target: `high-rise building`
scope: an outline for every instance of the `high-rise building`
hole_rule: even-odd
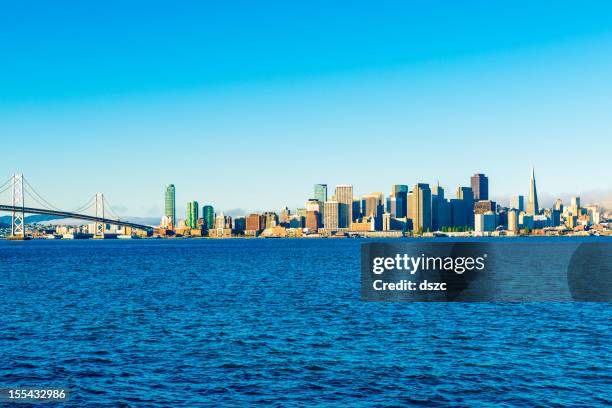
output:
[[[396,213],[393,217],[399,218],[403,218],[407,216],[407,206],[408,202],[407,197],[409,190],[407,185],[395,184],[392,188],[391,196],[396,198]]]
[[[316,211],[307,211],[306,220],[306,227],[309,231],[314,232],[316,232],[320,226],[319,218],[319,213]]]
[[[323,203],[327,201],[327,184],[315,184],[314,187],[314,198],[320,202],[321,203]]]
[[[252,235],[257,235],[262,231],[264,227],[265,221],[262,215],[254,213],[247,216],[246,221],[246,226],[245,233]]]
[[[206,205],[202,207],[202,217],[204,220],[204,225],[207,230],[211,230],[214,229],[215,223],[215,214],[213,206],[209,205]]]
[[[172,183],[165,186],[165,210],[164,215],[173,226],[177,224],[176,214],[175,191],[175,187]]]
[[[471,178],[471,186],[473,193],[475,201],[484,200],[488,200],[488,178],[484,174],[476,173]]]
[[[564,208],[563,203],[560,197],[555,200],[554,206],[553,209],[559,212],[562,213]]]
[[[335,199],[338,203],[339,207],[338,218],[338,228],[350,228],[352,221],[353,190],[353,185],[337,185],[335,192]],[[324,207],[324,213],[326,208]],[[326,217],[326,214],[323,215]]]
[[[471,187],[458,187],[456,194],[456,197],[464,202],[465,215],[465,219],[467,223],[466,226],[469,227],[474,227],[474,199],[473,192]]]
[[[496,225],[496,219],[495,215],[492,211],[488,211],[488,212],[480,214],[474,214],[475,220],[475,232],[490,232],[495,231]]]
[[[438,185],[432,187],[432,228],[434,231],[438,231],[445,227],[449,227],[452,226],[451,219],[451,207],[449,202],[445,199],[444,194],[444,189]]]
[[[413,229],[416,231],[426,231],[431,230],[432,226],[431,221],[431,191],[429,185],[425,183],[418,183],[413,188],[410,203],[410,218],[412,219]]]
[[[289,221],[291,213],[288,207],[284,206],[286,207],[281,208],[279,217],[279,221],[281,225],[285,225],[289,223]]]
[[[187,209],[187,220],[186,222],[189,227],[194,229],[197,228],[197,222],[199,214],[199,205],[197,201],[190,201],[192,202],[188,202]]]
[[[508,221],[507,230],[515,232],[518,231],[519,227],[518,218],[518,210],[516,209],[510,209],[508,212],[507,219]]]
[[[510,196],[510,208],[517,210],[520,212],[525,210],[524,205],[524,197],[525,196],[521,195]]]
[[[526,212],[529,215],[535,215],[539,213],[538,199],[537,194],[535,175],[534,169],[532,166],[532,171],[531,175],[529,195],[528,198]]]
[[[337,230],[340,226],[339,222],[340,214],[340,203],[337,201],[326,201],[324,205],[324,228],[329,231]]]

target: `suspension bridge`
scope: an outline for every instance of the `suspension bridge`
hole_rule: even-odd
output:
[[[104,238],[106,224],[132,228],[138,230],[150,231],[153,227],[121,220],[108,202],[103,193],[97,193],[88,199],[86,203],[72,210],[63,210],[53,205],[35,190],[22,174],[16,174],[0,185],[0,212],[11,212],[11,239],[26,239],[26,219],[25,214],[38,214],[56,216],[60,218],[68,218],[88,221],[95,224],[94,231],[94,238]],[[3,194],[10,197],[4,199]]]

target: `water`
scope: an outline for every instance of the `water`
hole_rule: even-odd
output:
[[[492,406],[537,406],[560,405],[601,406],[611,405],[612,360],[611,307],[606,303],[531,303],[527,304],[455,303],[368,303],[360,301],[359,246],[364,240],[191,240],[61,241],[0,242],[0,387],[63,386],[73,390],[67,406],[248,406],[258,404],[281,406]]]

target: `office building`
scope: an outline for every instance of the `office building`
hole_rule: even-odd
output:
[[[475,228],[475,232],[481,232],[479,233],[487,232],[491,232],[495,231],[496,227],[496,219],[495,214],[491,211],[483,213],[476,213],[474,216],[475,220],[474,224]]]
[[[246,217],[246,226],[245,233],[249,235],[258,235],[262,231],[265,224],[265,219],[264,221],[263,216],[257,213],[253,213]]]
[[[165,209],[164,214],[170,227],[176,225],[177,220],[176,218],[175,187],[172,183],[165,186]]]
[[[407,197],[409,190],[407,185],[397,184],[392,186],[391,196],[396,198],[396,209],[395,218],[403,218],[407,216],[407,209],[408,201]]]
[[[531,178],[530,183],[530,187],[526,211],[528,215],[535,215],[539,213],[539,209],[537,192],[534,168],[532,168]]]
[[[456,198],[462,200],[464,203],[465,218],[467,227],[474,227],[474,199],[473,192],[471,187],[458,187],[456,194]]]
[[[202,209],[202,218],[204,219],[204,223],[205,229],[209,230],[214,229],[215,219],[215,214],[213,206],[209,205],[205,205]]]
[[[186,222],[189,227],[194,229],[197,228],[197,224],[199,213],[199,205],[197,201],[190,201],[192,202],[188,202],[187,209],[187,218]]]
[[[316,232],[320,227],[320,217],[318,211],[307,211],[306,220],[306,229],[307,229],[311,232]]]
[[[352,221],[353,192],[353,185],[337,185],[335,192],[335,199],[337,202],[339,207],[338,218],[338,228],[350,228]],[[324,206],[324,213],[327,207],[328,206]]]
[[[429,185],[425,183],[418,183],[413,188],[412,193],[410,196],[410,217],[412,220],[414,230],[421,232],[430,231],[432,227],[431,220],[431,191]]]
[[[329,231],[334,231],[340,228],[340,224],[339,220],[340,216],[340,203],[337,201],[326,201],[324,204],[324,228]]]
[[[488,200],[488,178],[484,174],[476,173],[471,178],[471,188],[473,192],[473,197],[475,201],[484,200]]]
[[[327,200],[327,184],[315,184],[314,187],[314,198],[320,202],[321,203],[325,203]]]
[[[507,217],[507,230],[510,231],[517,232],[519,229],[518,214],[518,210],[514,209],[510,209],[508,212]]]

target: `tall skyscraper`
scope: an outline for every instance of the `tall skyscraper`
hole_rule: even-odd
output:
[[[510,196],[510,208],[518,210],[519,212],[525,210],[524,203],[524,197],[525,196],[521,195]]]
[[[440,230],[444,227],[451,227],[451,209],[450,205],[444,196],[444,189],[438,185],[432,187],[432,229],[435,231]]]
[[[197,201],[190,201],[192,202],[188,202],[187,209],[187,226],[194,229],[197,228],[197,221],[199,214],[199,205]]]
[[[351,228],[352,218],[353,194],[353,185],[337,185],[335,192],[335,199],[338,203],[339,207],[338,220],[339,225],[338,228]],[[326,217],[326,214],[323,215]]]
[[[209,205],[205,205],[202,209],[202,216],[204,220],[204,225],[208,231],[214,229],[215,225],[215,215],[213,206]]]
[[[337,201],[326,201],[324,205],[324,228],[329,231],[333,231],[339,229],[339,223],[340,203]]]
[[[476,173],[471,178],[471,186],[473,193],[475,201],[484,200],[488,200],[488,178],[484,174]]]
[[[539,213],[538,199],[537,194],[535,175],[534,169],[532,166],[532,171],[531,175],[529,195],[528,197],[526,213],[530,215],[535,215]]]
[[[314,198],[323,204],[327,201],[327,185],[325,184],[315,184],[314,187]]]
[[[431,221],[431,191],[429,185],[425,183],[418,183],[413,188],[411,196],[410,209],[410,218],[412,219],[413,229],[416,231],[426,231],[431,230],[432,226]]]
[[[175,187],[172,183],[165,186],[165,210],[164,214],[171,223],[172,225],[176,225],[177,220],[176,219],[175,191]]]

